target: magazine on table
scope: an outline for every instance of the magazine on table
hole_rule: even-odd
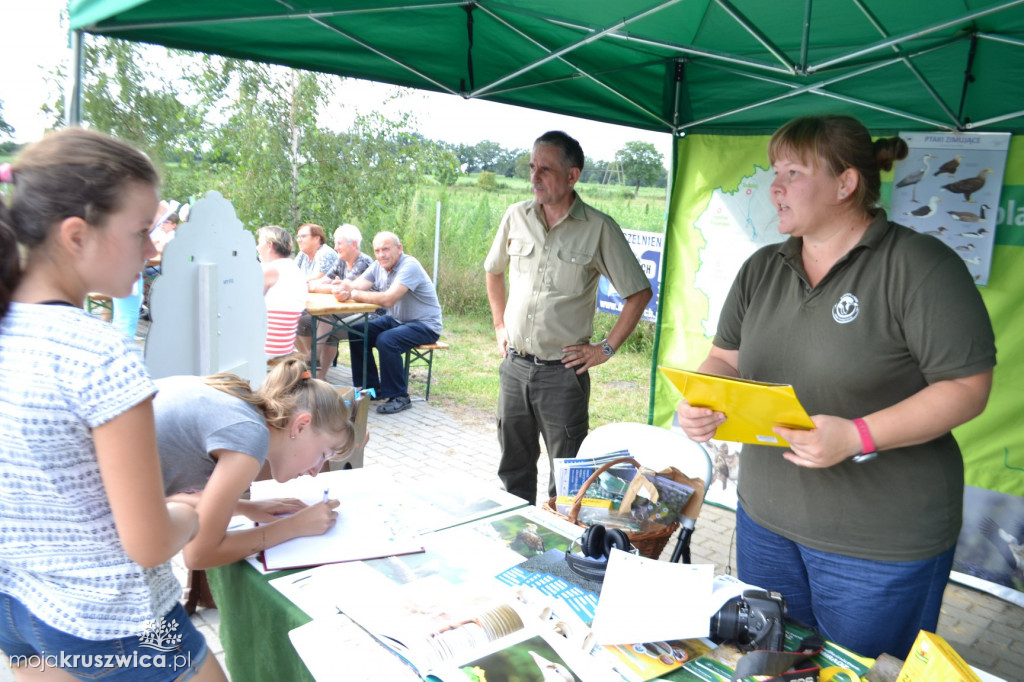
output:
[[[594,673],[582,674],[578,668],[589,666],[581,645],[585,630],[581,628],[574,632],[581,644],[574,644],[559,633],[549,601],[537,593],[525,590],[516,591],[490,579],[453,584],[440,575],[434,574],[423,579],[399,585],[390,591],[382,591],[384,581],[359,584],[359,590],[347,590],[339,600],[339,609],[407,663],[423,678],[429,676],[444,680],[483,679],[505,679],[495,671],[512,660],[517,665],[536,666],[537,680],[545,680],[542,666],[550,665],[553,670],[569,671],[572,676],[563,679],[584,680],[594,679]],[[574,653],[577,660],[570,662],[569,652]],[[368,573],[365,578],[374,581]]]
[[[339,503],[337,524],[325,535],[297,538],[268,549],[263,554],[264,567],[269,570],[300,567],[423,552],[423,534],[524,506],[524,500],[500,490],[491,490],[465,475],[440,475],[411,482],[396,483],[388,474],[366,469],[356,469],[321,473],[316,477],[305,476],[283,483],[270,480],[254,482],[250,488],[251,499],[259,500],[294,496],[309,504],[335,498]]]
[[[559,518],[531,506],[422,536],[424,552],[362,561],[327,565],[275,579],[269,583],[312,618],[336,613],[343,604],[350,606],[353,599],[361,598],[373,604],[377,593],[400,591],[408,584],[420,582],[435,576],[450,584],[490,578],[530,558],[547,552],[564,556],[564,551],[581,530]],[[352,585],[360,585],[359,595],[349,594]]]

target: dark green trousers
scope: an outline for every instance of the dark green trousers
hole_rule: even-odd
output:
[[[590,378],[587,372],[580,375],[560,365],[538,365],[529,360],[509,354],[500,366],[500,390],[497,415],[497,429],[501,452],[498,474],[507,491],[535,504],[537,500],[538,461],[540,454],[539,438],[543,437],[549,458],[574,458],[589,429]],[[548,496],[555,496],[554,477],[549,475]]]

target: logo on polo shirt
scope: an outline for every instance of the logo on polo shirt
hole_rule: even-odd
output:
[[[836,304],[832,307],[832,314],[835,321],[840,324],[846,324],[851,322],[856,319],[859,313],[859,302],[856,296],[850,293],[844,293]]]

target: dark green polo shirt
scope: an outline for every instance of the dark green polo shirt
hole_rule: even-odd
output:
[[[739,371],[742,378],[792,384],[808,413],[857,418],[899,402],[934,382],[982,373],[995,366],[994,335],[986,309],[969,272],[957,254],[939,240],[888,221],[881,211],[857,246],[839,260],[822,281],[812,289],[802,267],[800,238],[761,248],[743,265],[724,304],[714,345],[739,352]],[[929,443],[881,452],[877,459],[860,465],[848,460],[825,470],[793,466],[782,457],[783,447],[743,445],[738,497],[745,510],[762,526],[814,549],[875,560],[900,561],[928,558],[955,545],[962,519],[963,465],[959,448],[949,432]]]

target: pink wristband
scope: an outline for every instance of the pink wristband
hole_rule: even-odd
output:
[[[860,454],[865,455],[877,452],[877,450],[866,422],[860,418],[852,420],[857,429],[861,439],[862,447]]]

